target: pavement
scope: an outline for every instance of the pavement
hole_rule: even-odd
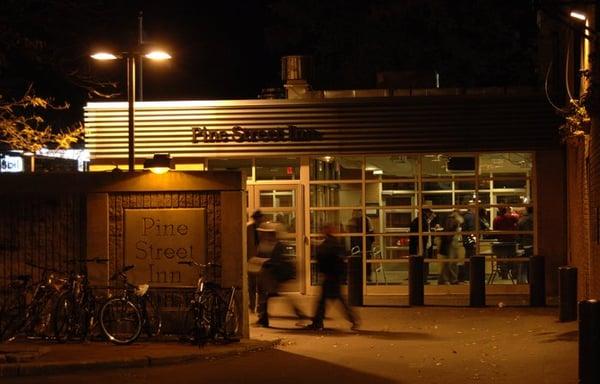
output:
[[[244,339],[240,341],[226,344],[209,344],[200,346],[173,341],[155,341],[137,342],[131,345],[120,346],[107,342],[93,342],[60,344],[47,341],[36,340],[16,340],[11,342],[0,344],[0,377],[12,377],[72,373],[80,370],[126,368],[135,368],[176,364],[198,360],[207,360],[224,358],[274,347],[280,341],[275,338],[271,340],[258,340]]]
[[[402,376],[407,382],[435,383],[442,379],[446,384],[456,382],[509,383],[528,382],[555,383],[575,383],[577,379],[577,350],[578,322],[558,322],[558,309],[554,306],[535,308],[505,304],[506,300],[492,303],[489,299],[486,308],[472,308],[450,305],[429,305],[420,307],[368,306],[354,308],[361,319],[360,329],[353,332],[338,310],[329,311],[325,323],[325,331],[308,331],[301,329],[308,321],[300,321],[292,315],[287,297],[270,300],[271,328],[251,327],[250,338],[231,344],[195,346],[174,341],[142,341],[126,346],[119,346],[106,342],[97,342],[61,344],[41,341],[21,340],[0,344],[0,377],[13,377],[71,373],[75,371],[96,369],[106,372],[115,368],[138,368],[249,356],[255,351],[277,351],[342,366],[393,378],[397,376],[398,367],[403,367]],[[311,313],[314,306],[314,297],[294,296],[293,300],[307,313]],[[250,320],[255,322],[256,316],[251,314]]]

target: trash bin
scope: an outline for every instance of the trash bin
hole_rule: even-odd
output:
[[[348,304],[354,306],[363,306],[363,291],[362,293],[363,285],[362,260],[362,256],[348,256],[348,272],[347,276],[348,298]]]

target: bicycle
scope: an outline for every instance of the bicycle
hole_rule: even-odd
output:
[[[97,320],[97,302],[85,273],[78,273],[73,270],[71,270],[65,284],[65,288],[56,301],[52,318],[52,328],[56,342],[65,342],[75,338],[81,341],[86,340],[91,331],[95,327]],[[92,258],[93,259],[69,260],[69,263],[89,262],[104,263],[108,262],[108,259]]]
[[[9,284],[0,312],[0,341],[10,341],[23,333],[29,336],[45,336],[45,332],[50,324],[52,312],[51,307],[53,300],[63,288],[65,279],[56,276],[55,273],[61,273],[51,268],[39,266],[26,261],[26,265],[42,270],[42,279],[37,283],[32,283],[32,275],[17,275]]]
[[[110,280],[115,281],[120,280],[123,286],[122,291],[120,295],[109,299],[102,305],[100,312],[100,325],[105,336],[112,342],[116,344],[123,345],[130,344],[137,340],[140,335],[142,330],[150,337],[159,335],[162,324],[159,308],[148,295],[149,284],[144,284],[137,286],[128,282],[126,272],[134,268],[134,265],[128,265],[113,275]]]
[[[234,285],[230,288],[223,288],[218,284],[207,279],[205,275],[206,270],[210,268],[221,268],[219,264],[210,262],[206,264],[200,264],[193,260],[179,261],[178,264],[184,264],[199,270],[199,276],[193,297],[188,306],[184,323],[184,333],[189,341],[198,343],[200,345],[209,340],[218,341],[239,341],[238,335],[239,325],[239,311],[235,296],[238,289]]]

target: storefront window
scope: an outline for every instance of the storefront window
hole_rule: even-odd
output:
[[[319,157],[314,157],[310,159],[310,180],[361,180],[362,176],[363,160],[361,156],[323,156]]]
[[[251,181],[252,179],[252,159],[208,159],[207,164],[208,170],[213,171],[241,171],[243,176],[246,180]]]
[[[256,158],[255,163],[256,181],[279,180],[297,180],[300,176],[300,158]]]
[[[477,154],[461,153],[455,154],[398,155],[365,156],[363,160],[360,156],[316,157],[310,158],[310,234],[318,237],[311,238],[311,252],[315,250],[319,233],[324,223],[331,223],[338,227],[340,239],[345,245],[347,254],[360,254],[365,258],[367,285],[406,284],[408,273],[408,255],[415,254],[426,256],[428,269],[427,282],[434,284],[469,282],[466,258],[473,254],[486,255],[486,277],[490,284],[527,284],[527,258],[533,254],[534,234],[532,221],[523,223],[534,206],[531,200],[532,182],[532,155],[528,153],[509,153]],[[454,245],[456,253],[442,246],[444,239]],[[326,182],[329,180],[347,180],[339,183]],[[513,222],[512,226],[505,225],[502,220]],[[502,219],[508,210],[510,217]],[[506,258],[505,248],[511,249]],[[451,255],[442,255],[443,249]]]
[[[403,179],[408,178],[413,179],[417,173],[417,156],[397,155],[392,155],[390,156],[367,156],[365,166],[365,178],[368,180]]]
[[[314,184],[310,186],[310,201],[312,207],[358,207],[362,206],[362,185],[359,183],[345,184]]]

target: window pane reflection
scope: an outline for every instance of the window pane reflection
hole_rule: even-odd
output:
[[[358,156],[340,156],[336,157],[330,156],[323,156],[321,157],[315,157],[310,159],[310,180],[362,180],[362,157]]]
[[[315,184],[310,186],[310,203],[311,207],[327,207],[358,206],[362,206],[362,186],[359,182],[354,184]]]

